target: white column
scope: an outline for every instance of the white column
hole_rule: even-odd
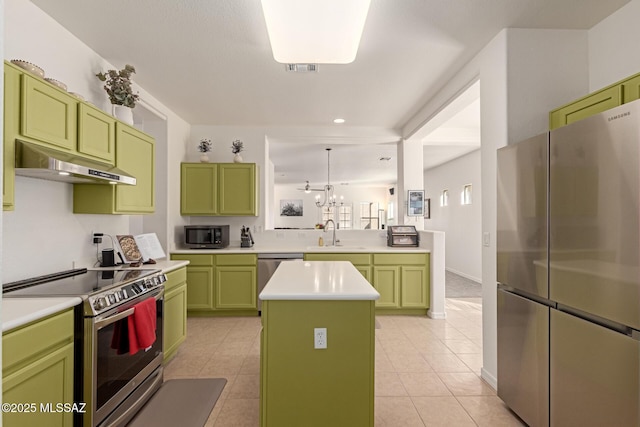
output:
[[[419,230],[424,230],[424,217],[408,216],[408,191],[413,190],[424,190],[423,151],[422,141],[418,140],[407,140],[403,139],[398,145],[398,183],[397,187],[398,191],[397,197],[398,211],[398,224],[413,225]]]

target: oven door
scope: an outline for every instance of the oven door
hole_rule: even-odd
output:
[[[164,288],[160,287],[125,304],[94,318],[85,318],[84,393],[87,407],[92,409],[90,416],[91,420],[85,420],[84,425],[93,427],[98,425],[110,414],[115,411],[109,418],[109,425],[114,419],[129,418],[146,402],[162,383],[161,367],[163,356],[163,332]],[[126,331],[125,326],[134,311],[133,306],[148,298],[154,298],[156,302],[156,341],[148,348],[139,350],[134,354],[130,354],[125,345],[119,345],[117,337]],[[121,408],[117,408],[129,398],[130,400]],[[150,390],[136,390],[139,386]],[[156,377],[153,381],[144,381]]]

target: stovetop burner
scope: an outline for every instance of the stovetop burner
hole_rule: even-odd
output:
[[[160,270],[149,269],[127,270],[98,270],[76,269],[5,284],[2,291],[4,297],[55,297],[68,296],[81,297],[85,302],[87,314],[97,314],[140,295],[161,284],[165,281],[165,276],[160,274]]]

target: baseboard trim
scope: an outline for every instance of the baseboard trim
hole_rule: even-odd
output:
[[[481,285],[482,284],[482,280],[478,278],[474,277],[462,272],[449,268],[445,268],[446,271],[450,272],[463,277],[467,279],[477,283]]]
[[[490,385],[493,389],[497,391],[497,378],[487,371],[483,368],[481,368],[481,378]]]
[[[429,310],[427,311],[427,315],[429,318],[436,319],[446,319],[446,312],[435,312],[431,310]]]

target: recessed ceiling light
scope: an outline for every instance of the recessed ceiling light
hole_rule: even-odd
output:
[[[58,174],[62,176],[69,176],[70,174],[69,172],[61,171],[59,171]]]
[[[340,124],[345,123],[345,119],[339,118],[337,118],[332,121],[336,124]]]

